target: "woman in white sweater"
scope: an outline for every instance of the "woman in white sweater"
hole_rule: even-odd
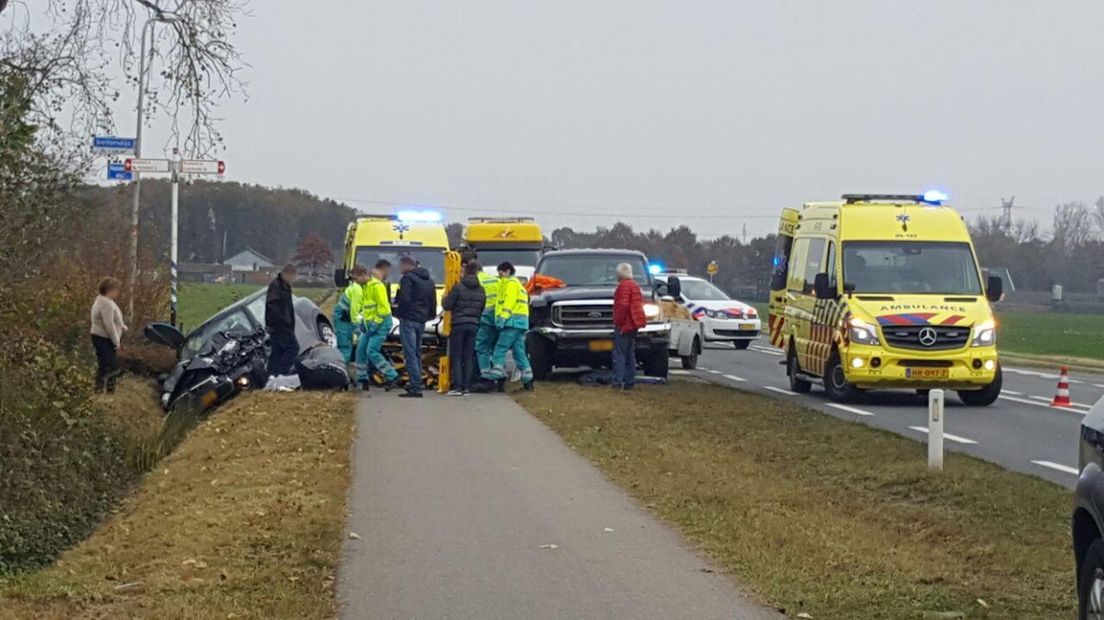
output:
[[[113,392],[117,365],[117,353],[121,346],[121,337],[127,329],[121,311],[116,302],[121,290],[121,284],[117,279],[108,277],[101,281],[98,295],[93,303],[91,311],[91,338],[98,362],[97,373],[97,388],[109,392]]]

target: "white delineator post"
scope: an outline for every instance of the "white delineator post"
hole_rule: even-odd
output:
[[[929,431],[928,444],[928,461],[929,469],[937,471],[943,471],[943,458],[944,454],[943,445],[944,409],[944,391],[940,389],[932,389],[929,393],[929,414],[928,427]]]

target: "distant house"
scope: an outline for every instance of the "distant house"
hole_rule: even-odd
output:
[[[247,247],[237,254],[223,261],[223,265],[228,265],[234,271],[264,271],[273,269],[275,265],[271,260],[253,249]]]

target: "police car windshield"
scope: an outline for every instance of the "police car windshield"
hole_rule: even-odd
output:
[[[843,246],[844,282],[854,286],[854,291],[860,293],[893,293],[975,295],[981,295],[981,285],[971,249],[967,243],[945,242],[845,242]]]
[[[545,256],[540,266],[540,273],[562,280],[568,286],[616,286],[618,282],[616,268],[620,263],[629,263],[633,269],[634,279],[640,286],[650,286],[651,282],[644,261],[634,256],[602,255],[552,255]]]
[[[704,301],[721,301],[730,300],[731,297],[709,282],[704,280],[684,278],[680,280],[682,294],[687,300]]]
[[[441,285],[444,281],[444,249],[414,246],[372,246],[372,247],[357,247],[355,262],[370,269],[381,259],[386,259],[392,264],[393,280],[397,280],[399,259],[404,256],[409,256],[418,261],[420,265],[426,269],[435,283]]]

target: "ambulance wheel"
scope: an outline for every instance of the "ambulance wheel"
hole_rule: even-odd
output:
[[[688,370],[696,369],[701,351],[701,345],[699,340],[696,336],[691,347],[691,353],[685,356],[681,356],[681,360],[682,368]]]
[[[844,368],[837,351],[833,352],[826,366],[825,374],[823,379],[825,390],[830,399],[837,402],[848,402],[854,400],[861,391],[847,381]]]
[[[998,366],[994,381],[981,390],[971,391],[958,391],[958,396],[965,405],[979,407],[991,405],[996,401],[1000,394],[1003,382],[1002,373]]]
[[[812,386],[811,382],[801,378],[800,373],[800,368],[797,356],[791,349],[787,362],[787,373],[789,377],[789,382],[790,390],[797,393],[808,393]]]
[[[526,344],[527,352],[535,379],[539,381],[546,381],[552,378],[553,370],[553,345],[546,339],[535,334],[531,333],[526,335]]]
[[[747,350],[751,343],[751,340],[736,340],[732,342],[736,350]]]

